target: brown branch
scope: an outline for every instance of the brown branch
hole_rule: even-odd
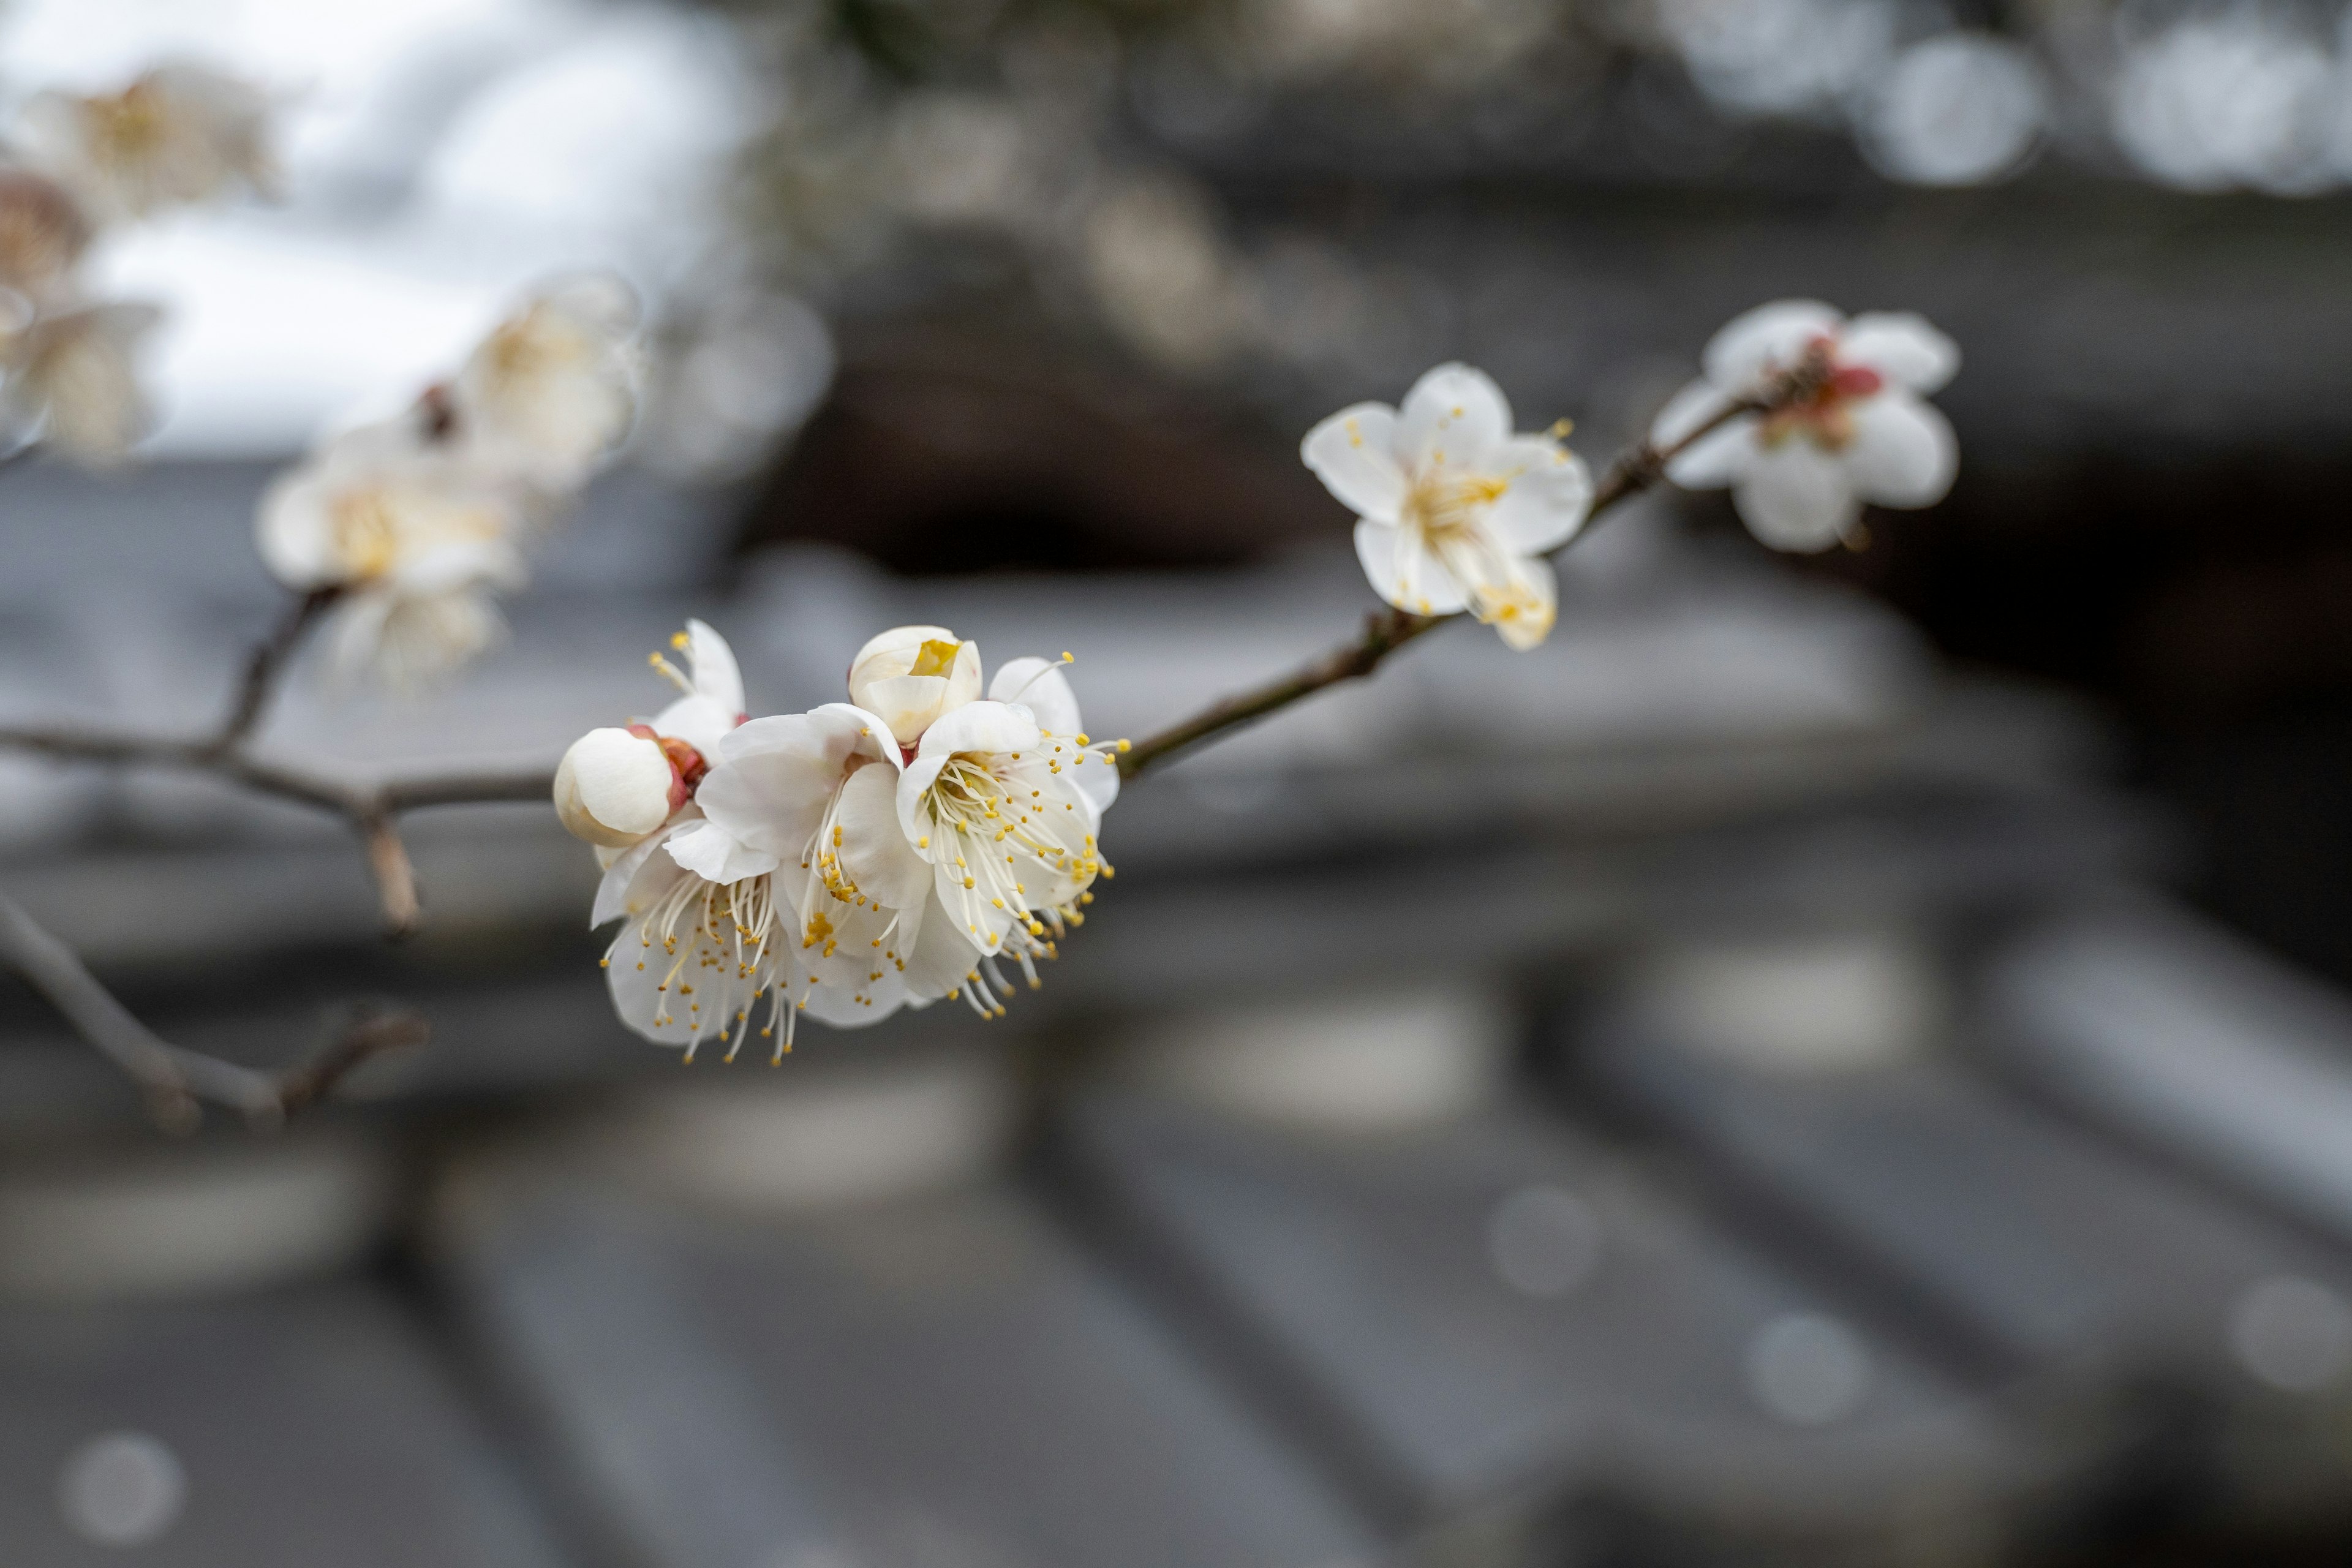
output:
[[[398,815],[428,806],[543,800],[552,797],[552,769],[468,772],[398,776],[362,785],[292,765],[255,757],[238,748],[222,750],[215,742],[65,728],[0,728],[0,750],[30,751],[64,760],[212,773],[254,791],[321,809],[343,817],[362,838],[383,901],[388,931],[397,937],[414,930],[421,910],[410,862],[396,830]]]
[[[341,597],[343,591],[340,584],[315,588],[293,601],[273,631],[255,647],[249,658],[233,706],[212,745],[225,752],[239,746],[259,723],[285,665],[313,626]]]
[[[82,1038],[116,1064],[142,1089],[158,1121],[175,1131],[193,1128],[205,1101],[236,1110],[258,1125],[275,1125],[320,1100],[353,1070],[385,1051],[420,1045],[429,1037],[429,1025],[415,1013],[376,1012],[358,1018],[312,1056],[278,1074],[264,1073],[171,1044],[152,1033],[94,977],[75,953],[13,900],[0,893],[0,956],[64,1016]]]
[[[1264,686],[1217,701],[1200,713],[1132,744],[1117,757],[1122,778],[1132,778],[1151,763],[1277,710],[1330,686],[1371,675],[1391,653],[1460,615],[1425,616],[1392,607],[1369,615],[1361,637]],[[1752,396],[1727,401],[1715,415],[1662,450],[1644,438],[1616,456],[1597,484],[1582,527],[1560,550],[1588,536],[1608,510],[1660,482],[1669,463],[1699,440],[1743,415],[1767,413],[1814,395],[1821,385],[1828,365],[1817,356],[1810,356]]]
[[[413,933],[421,921],[422,911],[412,862],[393,816],[385,812],[377,812],[355,820],[362,835],[385,919],[387,934],[395,940]]]

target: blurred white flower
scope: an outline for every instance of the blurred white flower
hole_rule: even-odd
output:
[[[851,702],[879,716],[903,748],[916,745],[931,723],[946,712],[980,698],[982,675],[977,643],[958,639],[952,631],[934,625],[897,627],[873,637],[855,657],[848,675]]]
[[[475,446],[485,462],[511,471],[547,490],[575,489],[626,434],[635,413],[639,367],[637,300],[625,281],[607,274],[590,274],[549,284],[491,331],[473,352],[457,376],[450,396],[462,439]]]
[[[347,432],[274,482],[262,498],[257,520],[257,544],[268,569],[291,589],[340,589],[332,636],[336,667],[347,676],[372,666],[394,686],[413,686],[437,678],[490,645],[502,630],[494,592],[520,586],[528,575],[519,541],[528,523],[520,496],[410,416]]]
[[[275,179],[274,161],[268,143],[270,99],[254,85],[200,64],[174,63],[147,71],[117,93],[84,96],[52,90],[36,94],[24,107],[26,159],[66,186],[102,222],[142,217],[169,206],[211,201],[239,186],[267,192]]]
[[[92,239],[92,226],[69,193],[56,182],[27,169],[0,165],[0,283],[38,303],[58,301],[68,295],[70,278]]]
[[[1302,442],[1301,458],[1339,500],[1358,514],[1355,537],[1359,555],[1374,590],[1394,606],[1424,616],[1469,610],[1517,649],[1532,648],[1546,638],[1556,618],[1557,584],[1545,554],[1571,539],[1583,521],[1592,492],[1584,464],[1551,436],[1515,435],[1508,404],[1491,378],[1470,367],[1451,363],[1429,371],[1411,389],[1401,410],[1376,402],[1355,405],[1319,423]]]
[[[34,317],[6,342],[8,379],[0,401],[5,401],[9,422],[22,436],[40,437],[79,462],[100,467],[119,460],[153,428],[154,410],[139,377],[138,356],[145,338],[162,319],[159,310],[144,303],[117,302],[80,306]]]
[[[1010,957],[1036,985],[1035,958],[1054,956],[1054,939],[1081,922],[1095,878],[1111,874],[1097,844],[1102,815],[1116,799],[1119,782],[1114,746],[1095,747],[1081,731],[1078,704],[1058,663],[1025,657],[1004,664],[990,686],[990,698],[952,709],[930,725],[897,784],[896,813],[906,840],[930,869],[933,895],[950,929],[971,948],[978,961],[961,985],[968,1002],[984,1014],[1002,1007],[998,994],[1007,989],[993,960]]]
[[[1815,395],[1766,416],[1743,412],[1692,445],[1667,466],[1668,479],[1687,489],[1731,488],[1737,510],[1755,537],[1776,549],[1811,552],[1846,539],[1866,502],[1902,509],[1930,506],[1947,493],[1958,469],[1958,442],[1946,417],[1922,396],[1948,383],[1960,363],[1957,346],[1921,318],[1909,313],[1866,313],[1849,320],[1819,301],[1785,300],[1756,308],[1726,325],[1706,346],[1703,376],[1672,399],[1654,422],[1651,439],[1662,448],[1680,441],[1736,400],[1759,393],[1770,379],[1818,356],[1822,377]]]

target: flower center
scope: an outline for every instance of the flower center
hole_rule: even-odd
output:
[[[932,828],[918,847],[934,863],[953,869],[942,902],[982,952],[984,967],[998,955],[1014,958],[1035,985],[1034,958],[1055,956],[1054,941],[1066,926],[1084,923],[1078,906],[1092,899],[1087,889],[1097,875],[1108,875],[1092,832],[1093,815],[1084,805],[1073,774],[1078,765],[1117,765],[1076,739],[1044,734],[1032,752],[1012,753],[956,752],[948,762],[925,795],[921,816]]]
[[[1763,418],[1759,437],[1767,447],[1775,447],[1800,435],[1825,452],[1842,451],[1854,437],[1853,405],[1877,395],[1885,384],[1879,373],[1866,366],[1837,363],[1829,339],[1822,338],[1809,345],[1807,354],[1819,356],[1829,369],[1810,395],[1786,405]]]
[[[331,517],[336,552],[349,579],[370,580],[387,574],[396,563],[399,553],[399,529],[392,500],[380,486],[341,492],[332,501]]]
[[[775,990],[769,1024],[761,1030],[763,1037],[772,1036],[784,997],[775,989],[777,956],[771,949],[780,916],[772,877],[763,874],[726,885],[695,877],[684,878],[647,911],[639,926],[644,949],[658,948],[666,968],[657,984],[656,1027],[684,1023],[693,1031],[687,1059],[708,1030],[713,1035],[733,1034],[730,1059],[748,1030],[751,1007],[762,992]],[[779,1044],[778,1054],[789,1047],[789,1024],[786,1040]],[[649,951],[640,968],[654,958]]]
[[[1441,551],[1446,543],[1479,534],[1486,512],[1509,490],[1510,479],[1498,476],[1458,474],[1437,467],[1414,480],[1403,506],[1403,516],[1433,551]]]
[[[100,162],[125,165],[151,156],[166,141],[169,121],[160,95],[149,83],[135,83],[114,96],[90,100],[83,106],[93,148]]]
[[[908,673],[919,677],[945,677],[952,675],[961,646],[954,642],[929,638],[919,646],[917,657]]]

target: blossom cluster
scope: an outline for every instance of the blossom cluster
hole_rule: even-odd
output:
[[[257,543],[268,566],[288,587],[333,597],[333,666],[346,676],[373,668],[395,687],[413,687],[437,678],[490,645],[503,629],[495,596],[524,584],[530,539],[583,486],[627,432],[635,416],[640,372],[636,300],[625,282],[603,273],[564,279],[533,294],[482,340],[451,378],[433,384],[400,416],[336,433],[265,492],[257,519]]]
[[[597,847],[604,869],[591,925],[625,921],[604,962],[619,1016],[638,1034],[692,1054],[706,1040],[724,1040],[730,1058],[755,1026],[781,1060],[803,1012],[837,1027],[870,1023],[905,1007],[958,995],[984,1017],[1001,1014],[1011,989],[1004,964],[1039,984],[1036,966],[1084,917],[1096,879],[1113,875],[1098,844],[1102,816],[1118,794],[1120,742],[1096,744],[1085,733],[1062,658],[1013,658],[984,685],[979,647],[937,626],[898,626],[870,640],[850,664],[847,700],[796,714],[750,718],[737,660],[716,631],[696,620],[672,640],[685,668],[657,652],[652,663],[681,693],[652,719],[592,731],[570,747],[555,777],[554,804],[567,828]]]
[[[0,423],[17,445],[37,438],[84,464],[116,461],[150,431],[154,411],[138,376],[138,355],[162,314],[152,303],[96,299],[86,285],[85,263],[108,228],[246,190],[267,191],[272,179],[268,98],[257,88],[204,66],[174,63],[149,70],[116,92],[89,95],[45,90],[27,100],[0,173]]]

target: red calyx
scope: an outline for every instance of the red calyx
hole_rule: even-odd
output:
[[[670,763],[673,778],[669,793],[669,808],[674,813],[688,801],[709,770],[709,763],[698,751],[686,741],[659,735],[648,725],[638,723],[626,726],[630,734],[656,742]]]

